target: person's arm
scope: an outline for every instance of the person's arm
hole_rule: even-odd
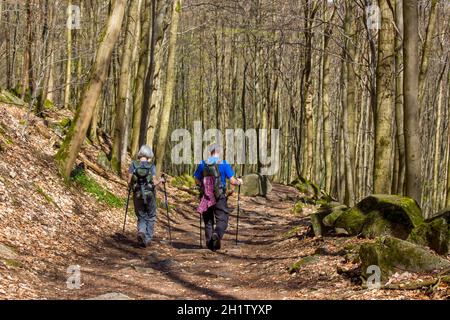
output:
[[[230,180],[230,184],[235,186],[244,184],[243,183],[243,180],[239,178],[235,178],[235,174],[232,168],[229,164],[225,162],[225,176]]]
[[[153,165],[152,169],[152,173],[153,177],[152,176],[153,182],[153,183],[155,187],[161,184],[166,182],[165,177],[164,179],[165,175],[164,173],[161,173],[161,177],[158,178],[156,174],[156,169]]]

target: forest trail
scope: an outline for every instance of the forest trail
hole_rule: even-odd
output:
[[[222,250],[214,253],[205,248],[204,239],[202,250],[199,246],[199,221],[194,198],[178,201],[174,200],[175,190],[169,190],[169,200],[171,207],[172,245],[167,242],[166,216],[163,209],[159,209],[156,237],[148,248],[139,248],[135,240],[134,221],[127,224],[126,238],[114,235],[104,241],[100,249],[85,261],[81,270],[83,286],[80,290],[67,292],[67,298],[89,298],[112,292],[123,294],[131,298],[144,299],[283,299],[294,298],[298,289],[282,279],[287,273],[283,266],[285,262],[297,259],[296,255],[289,254],[289,250],[280,250],[283,234],[292,229],[293,225],[298,225],[298,218],[292,215],[292,209],[297,192],[294,188],[276,185],[271,195],[267,198],[249,198],[243,197],[239,230],[239,245],[235,244],[236,220],[236,195],[230,198],[229,205],[232,212],[230,216],[230,226],[222,244]]]
[[[162,191],[158,191],[158,219],[153,243],[146,249],[136,246],[136,220],[131,206],[125,237],[116,235],[122,231],[124,212],[122,201],[126,195],[126,184],[116,176],[106,179],[92,170],[86,170],[89,185],[65,184],[58,174],[54,156],[60,138],[56,130],[50,128],[42,119],[32,116],[26,130],[28,139],[21,139],[22,123],[26,110],[12,106],[0,107],[0,144],[2,148],[0,160],[0,299],[92,299],[107,294],[114,298],[126,297],[130,299],[430,299],[422,290],[368,290],[363,288],[359,279],[360,264],[353,259],[357,245],[369,241],[352,237],[313,237],[310,231],[310,216],[317,207],[313,205],[303,205],[301,213],[293,214],[294,205],[302,195],[295,188],[276,184],[266,198],[258,197],[241,197],[241,209],[239,231],[239,245],[235,244],[237,194],[233,194],[228,201],[230,209],[230,226],[222,244],[222,250],[215,252],[199,248],[199,215],[195,211],[199,199],[185,187],[175,187],[169,179],[167,186],[173,244],[167,242],[167,221]],[[104,140],[101,146],[83,146],[82,158],[94,162],[99,155],[108,152],[108,141]],[[69,288],[67,283],[70,266],[80,266],[81,287],[77,289]],[[289,270],[295,263],[297,267],[294,273]],[[98,195],[93,195],[93,186]],[[55,118],[53,122],[63,120]]]

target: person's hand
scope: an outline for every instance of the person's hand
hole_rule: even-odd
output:
[[[161,177],[159,180],[159,183],[163,183],[163,185],[166,181],[164,177],[165,176]]]
[[[241,178],[237,178],[236,180],[238,183],[238,185],[243,185],[243,179]]]

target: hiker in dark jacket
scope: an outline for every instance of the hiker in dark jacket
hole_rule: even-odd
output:
[[[153,237],[154,227],[156,220],[156,186],[166,181],[162,178],[158,179],[156,176],[156,170],[154,165],[152,162],[153,154],[152,149],[148,146],[144,145],[141,148],[137,156],[137,160],[133,161],[129,168],[129,178],[128,182],[133,191],[133,197],[135,212],[138,219],[137,226],[137,238],[140,245],[145,247],[149,244]]]
[[[226,179],[229,179],[232,185],[242,185],[242,179],[234,178],[234,172],[232,168],[225,160],[219,161],[220,153],[220,146],[214,143],[209,149],[210,156],[206,162],[202,160],[194,174],[197,186],[201,188],[203,195],[199,207],[197,211],[202,214],[205,224],[205,235],[208,248],[213,251],[219,250],[221,246],[221,241],[228,227],[229,211],[227,204],[226,187]],[[210,175],[211,170],[217,170],[216,174],[217,178],[217,184],[215,187],[215,178]],[[215,229],[212,228],[215,221]]]

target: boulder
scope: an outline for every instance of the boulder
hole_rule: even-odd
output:
[[[314,213],[310,216],[310,218],[311,222],[315,237],[316,236],[324,236],[331,228],[328,227],[324,225],[323,220],[328,214],[326,211],[319,211]]]
[[[447,221],[443,218],[439,218],[428,222],[423,223],[412,230],[412,231],[407,240],[423,246],[427,246],[439,254],[444,255],[448,254],[449,250],[449,241],[450,237],[449,232],[449,227]]]
[[[334,225],[338,234],[358,235],[361,231],[367,217],[357,208],[359,207],[355,207],[345,211],[339,215],[335,221]]]
[[[267,176],[264,176],[256,174],[250,174],[243,177],[244,184],[241,187],[241,192],[244,196],[248,196],[252,197],[261,196],[265,197],[272,190],[272,186]]]
[[[389,235],[405,240],[413,229],[424,222],[420,208],[412,198],[394,195],[371,195],[360,202],[354,207],[340,215],[336,220],[335,226],[346,231],[351,235],[362,235],[369,238],[374,238],[378,236]]]
[[[104,152],[100,152],[98,155],[97,160],[97,164],[98,164],[105,169],[107,169],[107,170],[111,168],[111,165],[109,160],[107,156]]]
[[[446,207],[448,208],[445,208],[436,213],[432,214],[424,221],[429,222],[439,218],[442,218],[446,220],[449,225],[450,223],[450,207]]]
[[[328,213],[323,220],[323,224],[328,227],[332,227],[334,226],[336,221],[340,216],[342,214],[347,210],[348,210],[348,207],[340,204],[335,206],[329,207],[325,207],[321,209],[320,210],[328,212]]]
[[[320,190],[317,185],[316,185],[307,179],[302,177],[299,177],[290,183],[290,186],[292,186],[296,188],[300,193],[304,194],[308,197],[312,198],[317,199],[320,194]]]
[[[450,267],[450,261],[446,260],[435,254],[429,249],[407,241],[388,236],[378,238],[375,243],[368,243],[361,245],[359,252],[363,277],[366,278],[370,275],[367,272],[369,266],[379,266],[381,273],[381,279],[384,281],[388,280],[391,275],[398,271],[405,272],[431,272],[437,270],[441,270]]]

